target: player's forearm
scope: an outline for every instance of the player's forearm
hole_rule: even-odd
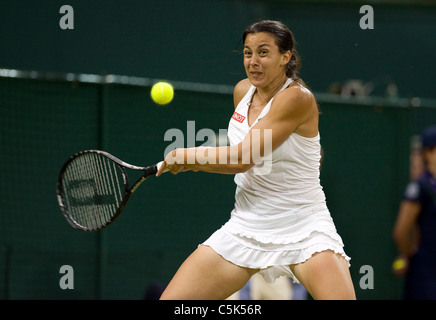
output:
[[[393,239],[397,247],[399,252],[405,256],[409,257],[414,254],[418,243],[416,224],[417,219],[419,214],[421,210],[421,205],[413,201],[404,200],[401,204],[398,216],[394,226],[393,233]]]
[[[415,247],[412,240],[412,235],[403,233],[397,232],[395,233],[394,234],[394,241],[399,252],[401,254],[405,257],[410,257],[414,252]]]
[[[250,157],[241,145],[237,145],[233,146],[213,147],[199,147],[184,149],[176,149],[176,161],[181,164],[182,163],[187,170],[227,174],[234,174],[244,172],[251,168],[253,164]]]

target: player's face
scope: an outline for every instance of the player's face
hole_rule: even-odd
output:
[[[424,152],[424,156],[428,164],[428,166],[435,167],[436,167],[436,145],[435,147],[426,149]]]
[[[245,40],[243,53],[244,57],[244,65],[247,76],[253,85],[259,88],[271,86],[279,77],[281,80],[286,71],[286,65],[289,60],[291,55],[289,51],[285,53],[281,54],[277,45],[276,45],[274,36],[269,33],[263,32],[253,33],[247,35]]]

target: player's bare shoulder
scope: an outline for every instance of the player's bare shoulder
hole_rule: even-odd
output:
[[[309,89],[302,85],[296,82],[294,82],[287,88],[281,92],[276,96],[275,100],[278,104],[285,105],[286,109],[293,112],[298,111],[306,113],[311,113],[317,110],[317,106],[315,98],[313,94]]]
[[[313,93],[307,88],[299,83],[295,82],[292,84],[282,92],[284,96],[288,99],[299,105],[307,105],[305,106],[312,105],[315,101],[315,99]]]
[[[297,122],[295,132],[304,137],[315,137],[318,133],[318,128],[319,112],[315,97],[309,89],[300,84],[293,84],[281,92],[276,96],[277,100],[277,112],[283,119],[287,119],[290,121]]]
[[[239,103],[243,98],[251,87],[251,83],[248,78],[242,80],[237,83],[234,89],[233,97],[234,101],[234,107],[236,108]]]

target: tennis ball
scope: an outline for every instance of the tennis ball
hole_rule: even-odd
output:
[[[403,269],[406,265],[406,260],[403,258],[398,258],[394,261],[393,265],[393,269],[397,271],[398,270],[399,270]]]
[[[164,105],[170,103],[172,100],[174,96],[174,89],[172,85],[166,82],[161,81],[154,84],[151,89],[151,97],[154,102],[160,105]]]

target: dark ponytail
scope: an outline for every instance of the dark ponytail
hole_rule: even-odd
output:
[[[299,78],[298,74],[301,68],[301,60],[298,52],[294,47],[291,51],[292,56],[288,64],[287,63],[286,75],[291,78],[295,80]]]

